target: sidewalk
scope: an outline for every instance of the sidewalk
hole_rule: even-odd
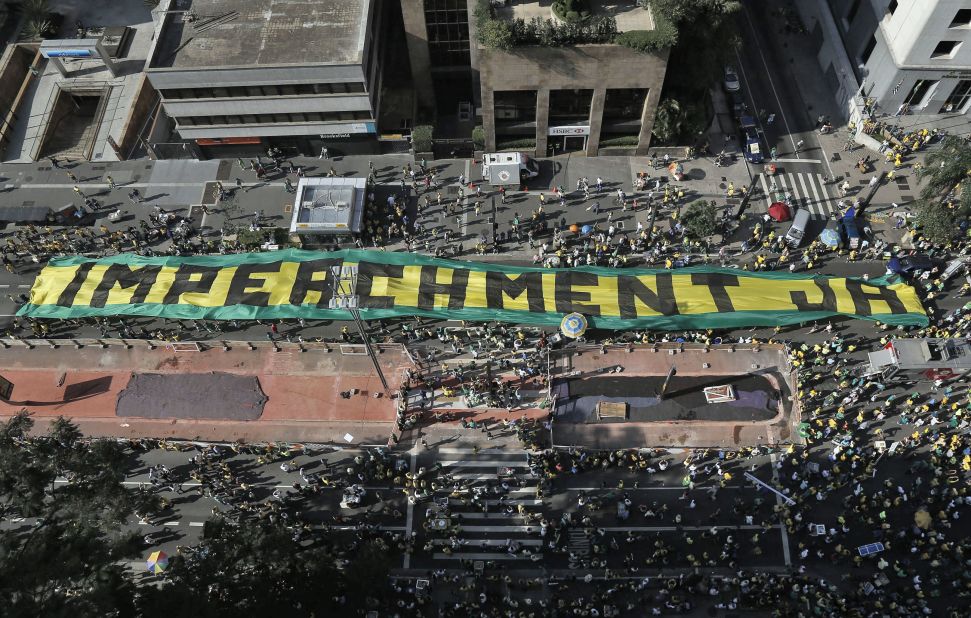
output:
[[[0,350],[3,376],[15,384],[10,402],[0,403],[0,417],[12,415],[23,409],[31,412],[40,423],[61,416],[74,419],[86,434],[128,437],[140,436],[211,440],[385,443],[395,421],[395,403],[381,393],[382,388],[368,357],[312,349],[302,353],[290,348],[278,352],[265,345],[252,349],[244,343],[231,344],[231,349],[214,348],[204,351],[177,352],[167,347],[102,348],[97,345],[80,349],[37,347],[31,350],[13,346]],[[233,418],[207,418],[205,408],[175,417],[155,410],[146,410],[145,416],[121,416],[116,410],[119,395],[137,374],[203,374],[224,373],[258,377],[259,387],[268,398],[256,421]],[[410,361],[387,352],[379,357],[393,393]],[[199,392],[198,399],[204,401],[207,393]]]

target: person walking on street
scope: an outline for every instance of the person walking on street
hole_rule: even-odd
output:
[[[320,153],[318,158],[321,159],[329,159],[329,152],[328,148],[325,146],[321,148]],[[372,170],[373,172],[373,167]]]
[[[61,169],[61,167],[60,163],[56,157],[52,156],[48,158],[51,164],[54,169]]]
[[[66,171],[66,173],[68,177],[71,181],[75,183],[80,183],[79,179],[74,173],[70,171]]]
[[[117,187],[113,179],[109,174],[107,177],[106,175],[106,181],[110,190],[112,190]]]
[[[296,191],[288,177],[284,181],[285,191],[288,193],[293,193]]]
[[[73,189],[75,193],[83,199],[86,197],[79,186],[78,185],[74,185]]]
[[[796,154],[800,153],[804,144],[804,140],[800,140],[796,142],[795,147],[795,152]]]

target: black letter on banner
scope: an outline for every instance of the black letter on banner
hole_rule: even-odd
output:
[[[267,264],[239,264],[230,283],[225,306],[231,306],[240,304],[258,307],[266,307],[269,303],[270,294],[266,292],[244,292],[248,288],[259,288],[265,283],[265,279],[252,279],[251,274],[258,273],[274,274],[279,272],[281,262]],[[276,270],[270,270],[275,264]]]
[[[436,282],[438,267],[433,265],[422,265],[421,270],[418,299],[418,308],[423,309],[434,309],[435,294],[448,295],[448,309],[454,310],[463,309],[467,290],[469,269],[453,269],[451,284],[441,284]]]
[[[735,310],[730,298],[725,287],[735,287],[739,285],[737,276],[720,273],[696,273],[691,275],[691,283],[694,285],[704,285],[708,287],[714,301],[716,307],[719,312],[734,312]]]
[[[308,292],[317,290],[320,294],[320,298],[315,307],[328,309],[333,293],[332,274],[331,267],[342,265],[343,259],[328,258],[316,260],[300,262],[297,273],[291,292],[289,301],[291,305],[303,305],[306,301]],[[314,275],[321,272],[326,272],[326,278],[315,280],[311,279]]]
[[[558,271],[555,276],[555,305],[557,313],[567,313],[576,312],[593,316],[601,316],[600,304],[579,304],[591,301],[590,293],[574,291],[572,286],[597,286],[599,282],[598,275],[591,273],[571,271]]]
[[[95,262],[86,262],[79,265],[72,280],[69,284],[62,292],[57,301],[57,306],[65,307],[69,307],[73,306],[75,297],[85,281],[89,272],[95,264]]]
[[[175,278],[169,290],[163,300],[163,304],[179,304],[181,295],[185,293],[193,293],[208,294],[219,272],[224,267],[186,264],[181,264],[175,274]],[[192,275],[200,275],[200,279],[196,281],[189,280]]]
[[[621,317],[625,319],[634,319],[638,317],[635,304],[635,299],[639,300],[652,309],[665,316],[675,315],[679,313],[673,290],[672,277],[670,273],[661,273],[656,276],[657,291],[652,290],[637,277],[626,275],[618,275],[618,301]]]
[[[394,308],[393,298],[388,296],[371,297],[371,288],[374,277],[401,278],[403,274],[403,265],[384,264],[361,261],[358,266],[358,274],[357,289],[359,308],[389,309]]]
[[[789,293],[792,301],[801,312],[823,311],[834,312],[837,310],[836,297],[828,281],[821,279],[812,280],[822,293],[823,297],[822,301],[818,303],[813,303],[808,301],[807,293],[803,291],[793,291]]]
[[[884,286],[876,286],[866,285],[877,292],[868,292],[863,290],[863,284],[860,280],[846,279],[846,287],[853,300],[855,308],[855,314],[863,316],[870,316],[872,313],[869,299],[886,301],[893,314],[903,314],[908,312],[894,290]]]
[[[155,282],[161,269],[161,265],[148,265],[133,270],[128,264],[112,264],[107,269],[101,281],[95,290],[92,297],[91,306],[101,308],[105,307],[110,292],[116,285],[125,290],[136,287],[129,302],[133,304],[144,303],[146,298]]]
[[[514,299],[526,293],[529,312],[541,313],[545,311],[542,282],[542,273],[530,271],[524,272],[516,279],[511,279],[506,273],[498,271],[486,271],[486,297],[488,309],[504,309],[504,295]]]

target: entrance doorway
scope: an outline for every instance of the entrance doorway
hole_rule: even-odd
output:
[[[587,136],[579,135],[573,135],[569,136],[550,136],[548,140],[548,148],[550,156],[575,152],[584,152],[586,148]]]

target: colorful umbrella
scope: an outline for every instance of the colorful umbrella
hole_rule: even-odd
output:
[[[146,565],[147,571],[154,574],[158,574],[164,571],[168,566],[169,562],[169,558],[165,552],[161,551],[156,551],[151,553],[147,560]]]
[[[572,224],[569,229],[572,233],[579,233],[580,229],[580,227],[576,224]]]
[[[821,233],[819,237],[820,242],[829,247],[837,247],[840,242],[840,237],[838,232],[832,228],[826,228]]]
[[[593,229],[593,227],[589,225],[584,225],[581,229],[581,233],[584,234],[589,234]]]
[[[583,335],[587,328],[588,324],[586,318],[581,314],[576,312],[565,315],[561,322],[560,327],[561,333],[567,337],[574,339]]]
[[[784,202],[775,202],[769,206],[768,213],[772,219],[778,222],[787,221],[791,219],[791,210]]]

